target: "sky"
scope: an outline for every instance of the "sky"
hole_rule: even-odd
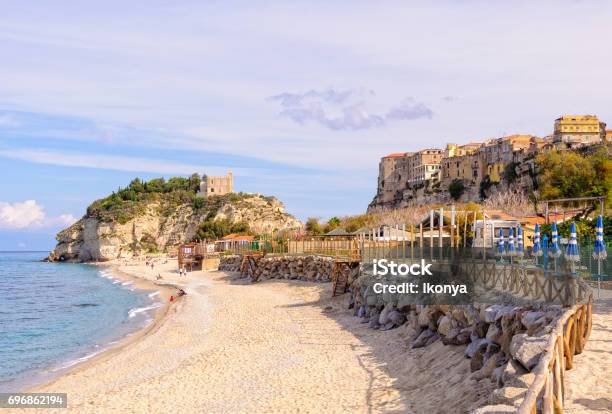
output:
[[[363,213],[375,194],[379,158],[385,154],[523,133],[545,136],[552,132],[554,119],[563,114],[593,114],[612,124],[610,73],[612,65],[612,1],[439,1],[435,2],[289,1],[270,2],[194,1],[17,2],[0,0],[0,250],[47,250],[53,247],[56,232],[83,216],[88,204],[139,177],[143,179],[200,173],[215,175],[233,170],[236,190],[277,196],[298,219]]]

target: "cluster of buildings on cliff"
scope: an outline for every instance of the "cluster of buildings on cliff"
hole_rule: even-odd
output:
[[[428,148],[413,152],[392,153],[382,158],[379,165],[378,190],[373,204],[384,205],[406,198],[404,192],[425,188],[446,189],[453,181],[460,180],[464,185],[478,188],[485,179],[494,184],[500,182],[508,166],[513,164],[517,165],[534,158],[537,153],[552,150],[572,149],[612,141],[612,130],[606,130],[606,125],[593,115],[563,116],[555,120],[553,135],[542,138],[530,135],[512,135],[488,140],[484,142],[472,142],[461,145],[450,143],[446,145],[446,149]]]

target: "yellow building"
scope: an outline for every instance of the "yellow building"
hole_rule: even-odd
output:
[[[440,164],[440,172],[439,176],[443,186],[447,187],[451,182],[458,179],[468,182],[473,182],[479,178],[473,173],[473,159],[472,155],[481,147],[481,143],[470,142],[472,143],[460,145],[449,143],[446,147],[443,157]]]
[[[589,145],[599,143],[605,139],[605,123],[599,121],[597,117],[593,115],[569,115],[560,117],[555,120],[553,142],[558,143],[565,143],[571,146],[580,145]]]

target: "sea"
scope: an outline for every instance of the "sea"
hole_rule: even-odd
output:
[[[65,263],[49,263],[40,261],[46,256],[46,252],[0,252],[0,392],[16,392],[54,378],[79,363],[87,360],[115,345],[124,338],[143,328],[153,320],[156,308],[160,306],[158,293],[135,288],[130,282],[118,280],[109,269],[93,265]]]

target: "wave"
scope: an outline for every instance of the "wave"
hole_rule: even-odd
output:
[[[86,355],[82,357],[71,360],[53,370],[56,371],[64,370],[70,367],[93,358],[95,356],[100,354],[108,349],[107,347],[103,348],[100,348],[98,344],[95,348],[99,348],[98,350],[92,353]]]
[[[120,284],[123,286],[128,286],[133,284],[133,282],[131,281],[127,281]]]
[[[160,303],[156,303],[156,304],[150,306],[131,309],[128,313],[129,318],[132,318],[136,316],[141,313],[149,311],[157,308],[160,307]]]
[[[159,291],[155,291],[155,292],[149,294],[148,297],[152,299],[153,298],[157,296],[159,296],[160,292]]]

